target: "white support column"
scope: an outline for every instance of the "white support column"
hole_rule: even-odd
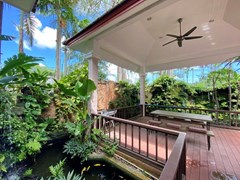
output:
[[[140,104],[142,105],[143,109],[142,108],[143,112],[143,118],[145,115],[145,75],[146,77],[145,71],[145,67],[141,70],[143,71],[139,74],[140,76]]]
[[[88,69],[88,73],[89,73],[88,77],[93,81],[94,81],[94,82],[97,88],[98,82],[98,61],[99,59],[91,55],[87,58],[89,62]],[[89,113],[97,113],[97,105],[98,99],[97,94],[97,90],[95,90],[92,95],[89,103]]]

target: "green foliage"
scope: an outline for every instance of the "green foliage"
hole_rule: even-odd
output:
[[[42,61],[42,59],[30,56],[27,56],[24,54],[19,53],[21,54],[15,55],[3,63],[5,63],[4,67],[0,70],[0,84],[4,84],[15,83],[21,83],[22,79],[24,79],[28,78],[29,74],[28,70],[37,65],[39,64],[36,62]],[[10,81],[6,81],[7,78]]]
[[[120,81],[116,90],[117,96],[117,98],[109,103],[109,107],[113,109],[115,108],[124,107],[135,105],[139,104],[139,86],[137,85],[129,84],[128,82]]]
[[[41,145],[38,141],[34,140],[35,141],[28,142],[26,145],[26,149],[29,155],[31,155],[35,153],[40,151],[41,147]]]
[[[30,177],[32,174],[32,169],[27,169],[23,174],[24,177]]]
[[[27,156],[31,156],[39,152],[42,146],[48,140],[48,134],[46,130],[49,125],[50,121],[46,121],[42,118],[40,116],[42,112],[49,104],[52,98],[50,94],[52,87],[47,81],[49,77],[49,73],[33,68],[38,65],[37,61],[42,60],[31,56],[27,56],[24,54],[20,54],[11,58],[10,58],[5,62],[5,66],[0,71],[1,86],[0,101],[0,128],[2,133],[1,142],[5,145],[2,147],[10,147],[6,158],[12,163],[24,160]],[[1,146],[0,150],[3,150]]]
[[[78,157],[80,157],[82,162],[87,160],[90,154],[94,152],[95,151],[97,147],[96,143],[93,142],[89,140],[89,141],[80,142],[78,138],[73,138],[67,142],[64,146],[64,153],[71,155],[71,158]]]
[[[50,172],[52,176],[47,179],[50,180],[80,180],[82,179],[81,175],[78,175],[74,174],[74,171],[68,172],[67,176],[64,175],[64,171],[65,159],[61,161],[54,166],[53,165],[49,167]],[[40,179],[43,180],[43,178]]]
[[[3,41],[13,41],[11,40],[15,39],[15,37],[7,35],[0,35],[0,40]]]
[[[239,75],[235,72],[233,70],[224,68],[213,72],[209,73],[207,77],[203,79],[192,87],[196,89],[196,92],[194,98],[195,106],[197,107],[202,106],[202,108],[208,108],[213,109],[216,104],[217,108],[225,110],[229,109],[229,101],[230,101],[229,97],[231,97],[232,107],[234,109],[238,109],[238,103],[237,98],[239,95],[238,89],[238,85]],[[229,88],[231,88],[231,94],[229,94]]]
[[[109,156],[113,156],[115,153],[118,147],[118,142],[112,142],[107,140],[107,142],[106,140],[103,148],[103,151]]]
[[[3,154],[0,154],[0,175],[2,171],[3,172],[7,172],[7,170],[3,163],[4,163],[5,157]],[[1,175],[0,178],[1,180]]]
[[[97,143],[97,144],[101,142],[103,146],[103,152],[104,152],[109,156],[113,156],[115,153],[118,147],[118,145],[119,143],[115,141],[115,142],[110,141],[109,137],[106,135],[105,135],[103,131],[99,129],[92,129],[91,140],[92,138],[93,142]]]
[[[82,137],[84,132],[85,132],[85,131],[87,127],[82,123],[75,123],[67,122],[65,125],[66,128],[69,134],[75,137],[76,136],[78,136]]]
[[[57,109],[57,116],[69,121],[74,121],[78,119],[80,119],[81,113],[81,112],[85,112],[86,115],[87,108],[86,110],[87,106],[86,104],[90,96],[90,95],[96,88],[93,82],[90,82],[90,80],[87,80],[87,67],[85,64],[81,69],[77,69],[56,83],[58,86],[59,91],[55,98]],[[84,96],[87,92],[88,96]],[[89,89],[92,88],[92,90]],[[85,88],[87,89],[82,89]]]
[[[152,85],[150,85],[149,92],[151,95],[151,99],[149,103],[161,105],[172,106],[185,106],[189,98],[189,96],[193,95],[194,91],[189,85],[183,82],[177,81],[173,78],[168,76],[169,75],[163,75],[154,81]]]
[[[81,82],[77,81],[73,89],[69,88],[68,88],[64,85],[56,81],[56,83],[58,86],[62,93],[61,100],[57,99],[58,111],[58,113],[60,113],[63,115],[68,117],[69,113],[71,113],[71,120],[75,121],[80,119],[83,120],[87,120],[88,116],[88,114],[87,105],[91,95],[96,88],[96,87],[93,81],[89,79],[85,79]],[[65,104],[65,108],[66,107],[71,111],[66,113],[66,109],[62,109],[62,104]]]
[[[108,63],[105,61],[101,60],[98,64],[98,79],[99,81],[106,80],[109,73],[108,67]]]
[[[49,168],[49,170],[53,177],[58,178],[65,176],[64,175],[63,166],[64,168],[65,163],[65,159],[63,160],[59,160],[61,161],[54,166],[52,164]]]
[[[96,147],[95,143],[91,141],[91,127],[93,122],[88,114],[88,110],[87,109],[88,105],[88,101],[91,95],[96,88],[94,82],[89,79],[83,79],[81,82],[77,80],[73,88],[67,87],[68,86],[56,81],[59,89],[62,93],[62,97],[64,97],[60,103],[64,102],[71,106],[67,107],[71,110],[71,119],[76,123],[68,122],[64,125],[72,138],[64,146],[64,152],[71,155],[72,158],[77,156],[81,158],[83,161],[87,159],[89,155],[94,151]],[[66,116],[70,116],[67,113]]]
[[[83,66],[77,68],[72,72],[66,76],[64,77],[60,80],[59,81],[60,84],[64,84],[66,87],[70,88],[75,86],[76,82],[80,81],[81,82],[85,79],[89,78],[88,77],[88,64],[86,63],[82,65]]]

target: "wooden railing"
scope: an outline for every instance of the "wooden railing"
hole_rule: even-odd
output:
[[[128,119],[138,116],[142,114],[142,106],[140,105],[134,105],[136,106],[120,107],[122,108],[110,109],[113,110],[117,110],[117,112],[115,116],[116,117],[124,119]]]
[[[213,119],[213,124],[226,127],[226,126],[239,127],[240,127],[240,112],[235,111],[219,110],[209,109],[191,108],[184,107],[170,106],[151,105],[145,105],[145,113],[150,116],[150,112],[158,109],[161,110],[166,110],[180,112],[185,112],[199,114],[211,115],[211,116]]]
[[[95,128],[102,129],[107,136],[113,141],[119,141],[119,148],[133,154],[138,157],[157,165],[162,165],[163,169],[162,173],[159,179],[162,180],[168,179],[171,180],[177,179],[178,180],[184,179],[186,175],[186,134],[181,132],[169,130],[162,128],[132,121],[124,119],[96,114],[92,114],[95,120]],[[168,177],[168,170],[170,175]]]

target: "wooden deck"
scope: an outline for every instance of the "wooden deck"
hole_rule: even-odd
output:
[[[207,149],[207,145],[206,136],[204,135],[191,132],[187,132],[187,179],[190,180],[223,180],[240,180],[240,130],[234,130],[212,127],[211,126],[211,130],[215,133],[215,137],[211,138],[211,149],[209,152]],[[140,118],[134,121],[145,123],[151,118],[149,117],[143,117],[145,118]],[[149,152],[154,151],[154,148],[151,148]],[[216,178],[217,175],[221,175],[222,177]],[[152,152],[153,154],[156,152]]]

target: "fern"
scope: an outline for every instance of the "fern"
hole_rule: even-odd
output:
[[[61,159],[59,163],[56,163],[58,164],[54,166],[50,166],[49,169],[50,172],[54,178],[59,178],[64,176],[63,167],[65,164],[65,159],[63,160],[61,162]]]

